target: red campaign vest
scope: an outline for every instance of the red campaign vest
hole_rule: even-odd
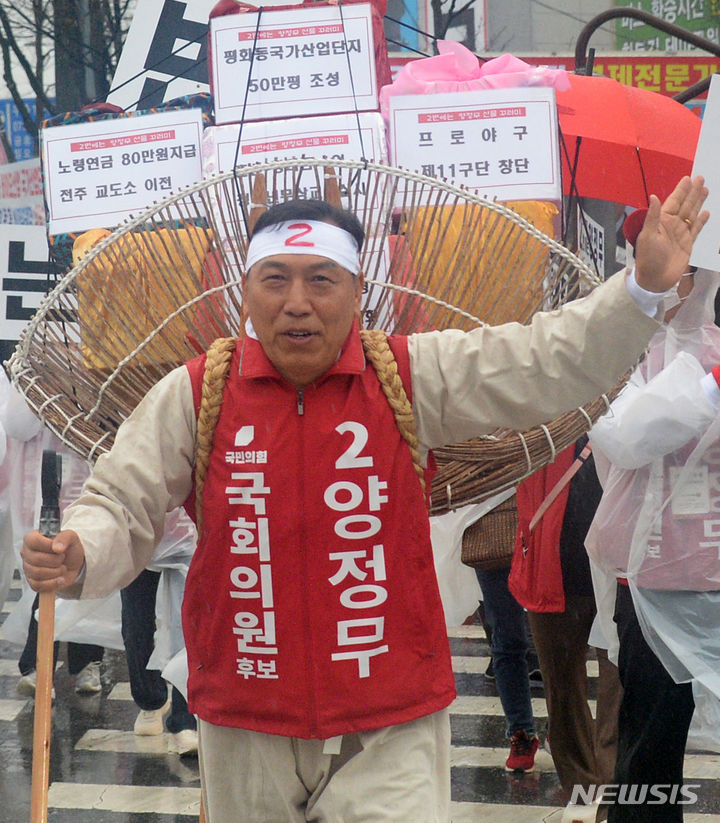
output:
[[[532,612],[564,612],[565,601],[560,554],[560,539],[569,492],[569,483],[565,486],[530,533],[529,524],[542,503],[573,462],[575,448],[574,443],[561,452],[554,462],[542,468],[520,483],[516,491],[518,522],[515,547],[508,582],[509,591],[523,607]]]
[[[406,446],[372,365],[366,364],[359,335],[354,328],[335,366],[301,395],[276,372],[258,342],[248,337],[238,342],[228,376],[203,495],[203,530],[188,573],[182,613],[189,665],[188,691],[190,710],[210,723],[302,738],[324,738],[406,722],[446,707],[456,697],[447,636],[432,557],[427,506]],[[390,338],[406,390],[411,387],[406,338]],[[205,360],[204,355],[188,364],[197,410]],[[186,504],[192,516],[193,494]]]

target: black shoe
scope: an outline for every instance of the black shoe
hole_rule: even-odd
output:
[[[495,677],[492,658],[491,656],[490,661],[484,674],[485,679],[495,682]]]
[[[527,656],[529,682],[531,687],[542,688],[543,686],[543,681],[538,659],[537,655],[532,651],[530,651]]]
[[[540,669],[536,668],[529,672],[529,680],[531,688],[543,688],[544,686],[542,675]]]

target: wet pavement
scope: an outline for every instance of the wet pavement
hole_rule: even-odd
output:
[[[197,823],[199,810],[199,779],[197,759],[169,752],[170,736],[136,737],[132,730],[137,710],[131,698],[123,653],[107,650],[102,668],[102,693],[88,697],[75,694],[65,665],[60,664],[55,675],[56,699],[54,703],[50,768],[49,823]],[[450,639],[459,697],[451,709],[453,823],[560,823],[562,814],[560,788],[549,753],[539,750],[534,773],[518,776],[504,772],[507,749],[502,711],[494,684],[483,676],[489,661],[487,643],[480,625],[451,630]],[[17,694],[19,647],[4,640],[0,626],[0,823],[23,823],[30,820],[33,718],[34,701]],[[720,823],[720,754],[689,752],[686,761],[686,781],[697,785],[698,802],[685,817],[686,823]],[[533,703],[540,732],[544,729],[547,717],[542,688],[534,688]],[[20,594],[19,583],[12,589],[0,619],[1,624]],[[589,660],[588,670],[594,680],[597,665]]]

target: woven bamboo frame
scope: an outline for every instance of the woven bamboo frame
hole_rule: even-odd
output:
[[[111,447],[116,430],[153,384],[171,369],[209,347],[215,338],[243,334],[241,277],[247,252],[248,226],[268,205],[296,196],[321,197],[328,190],[359,217],[367,233],[360,260],[368,282],[362,312],[363,326],[403,334],[453,327],[468,330],[492,320],[528,322],[537,310],[554,308],[599,284],[597,276],[567,249],[508,208],[440,180],[378,164],[307,159],[241,167],[190,186],[123,224],[69,271],[46,298],[26,328],[9,363],[11,379],[40,417],[68,446],[91,461]],[[436,452],[440,468],[432,498],[435,514],[487,495],[538,469],[586,429],[608,403],[604,399],[523,435],[508,431]]]

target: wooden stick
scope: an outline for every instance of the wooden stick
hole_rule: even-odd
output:
[[[48,803],[53,675],[54,671],[54,647],[55,591],[46,591],[39,594],[36,677],[33,746],[31,805],[31,823],[48,823]]]
[[[203,800],[202,801],[202,796],[201,798],[199,814],[199,823],[206,823],[206,818]]]

